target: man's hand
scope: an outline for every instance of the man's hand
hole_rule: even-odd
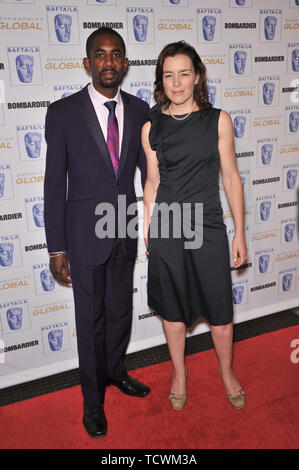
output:
[[[70,285],[71,283],[71,278],[68,266],[68,262],[67,258],[65,254],[62,254],[57,256],[53,257],[50,258],[50,269],[53,276],[56,281],[61,284],[66,285]]]

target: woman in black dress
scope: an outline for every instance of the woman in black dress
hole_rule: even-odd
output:
[[[242,182],[236,165],[233,126],[228,112],[212,107],[208,99],[206,69],[194,48],[183,41],[166,45],[158,57],[154,94],[157,104],[150,110],[149,119],[142,129],[142,143],[147,159],[147,178],[144,190],[144,220],[145,242],[149,259],[148,272],[148,305],[161,317],[173,365],[173,372],[169,398],[174,410],[183,409],[187,395],[186,387],[185,346],[186,327],[191,327],[195,320],[202,316],[210,323],[212,337],[219,362],[219,371],[229,400],[235,408],[245,407],[245,394],[232,369],[233,341],[233,304],[228,241],[219,194],[218,177],[220,168],[222,175],[222,180],[235,225],[235,234],[232,244],[233,264],[236,269],[245,262],[247,251],[244,235],[244,208]]]

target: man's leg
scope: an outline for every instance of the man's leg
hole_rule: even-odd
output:
[[[121,238],[114,241],[113,249],[107,265],[107,276],[106,309],[107,313],[106,322],[106,346],[107,368],[107,376],[112,379],[120,380],[126,377],[127,374],[124,362],[126,349],[130,338],[132,319],[132,304],[134,260],[130,260],[125,256]]]
[[[79,364],[79,369],[84,403],[94,407],[103,404],[105,395],[106,363],[105,330],[106,319],[105,304],[106,278],[106,264],[94,267],[82,266],[71,264],[70,268],[71,274],[74,297],[77,337]]]
[[[112,253],[107,266],[107,286],[106,309],[107,314],[106,321],[106,346],[107,368],[107,384],[111,384],[117,387],[124,393],[131,396],[144,397],[150,392],[149,388],[132,377],[128,376],[124,362],[126,349],[130,338],[132,318],[133,273],[135,261],[127,259],[124,252],[121,239],[116,239],[113,248]]]

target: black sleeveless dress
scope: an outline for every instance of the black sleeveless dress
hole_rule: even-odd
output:
[[[211,108],[205,116],[202,111],[196,111],[184,120],[176,120],[169,115],[163,114],[159,105],[155,105],[149,112],[151,127],[149,137],[151,148],[156,151],[160,175],[160,183],[157,191],[156,202],[152,215],[148,235],[148,306],[164,319],[175,322],[184,322],[188,328],[202,315],[211,325],[219,325],[231,323],[233,314],[233,304],[228,241],[219,194],[218,178],[219,172],[218,131],[218,121],[221,109]]]

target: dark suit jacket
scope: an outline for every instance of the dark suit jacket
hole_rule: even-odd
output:
[[[126,206],[136,201],[134,182],[134,176],[137,164],[141,171],[143,187],[146,179],[146,160],[141,144],[141,128],[146,120],[148,105],[137,97],[121,91],[124,108],[124,127],[118,174],[116,178],[106,143],[86,86],[78,92],[66,98],[56,101],[49,106],[46,117],[45,135],[47,143],[46,167],[44,189],[45,225],[48,252],[66,250],[68,258],[76,264],[91,266],[103,263],[108,258],[112,248],[113,238],[98,239],[94,229],[100,216],[95,214],[95,209],[98,203],[106,202],[117,206],[118,195],[126,195]],[[131,259],[135,258],[137,249],[137,239],[126,237],[123,242],[127,257]],[[127,216],[127,222],[133,216]]]

